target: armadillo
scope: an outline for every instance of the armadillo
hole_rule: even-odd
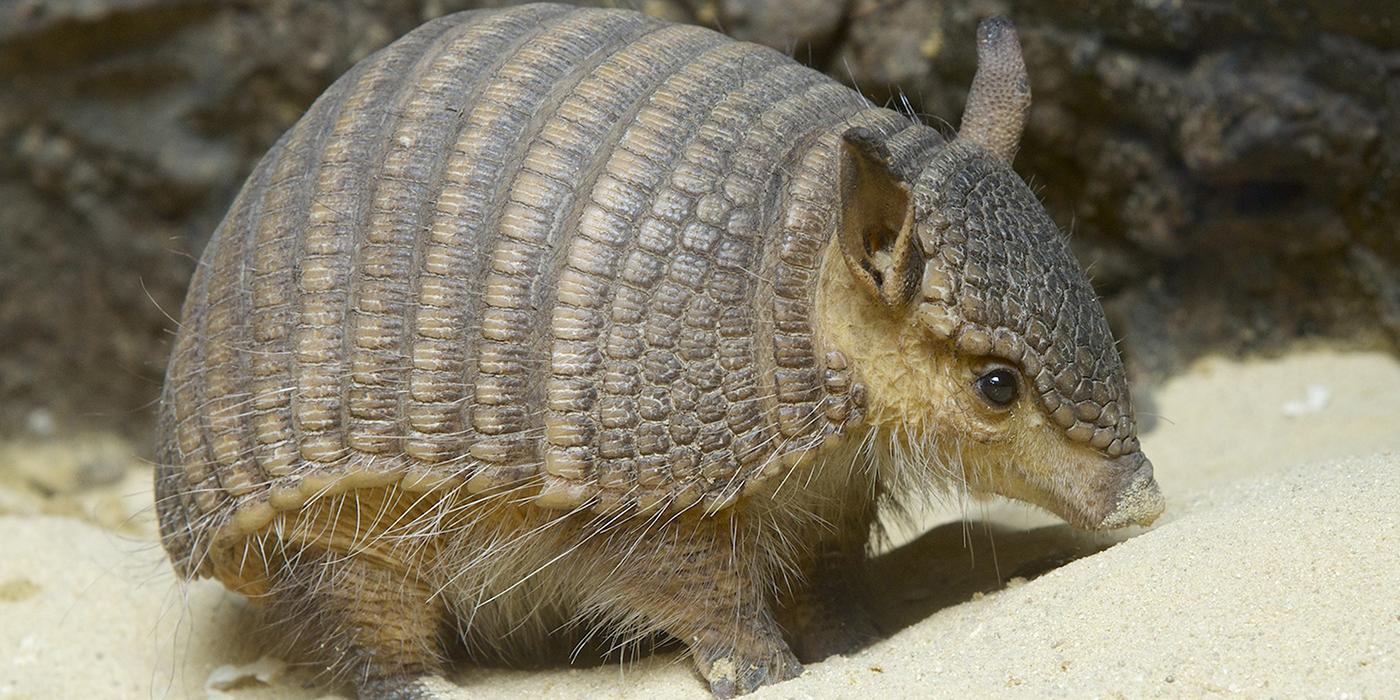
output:
[[[808,662],[879,634],[848,597],[882,503],[932,491],[1004,496],[1041,506],[1084,529],[1152,523],[1164,504],[1138,439],[1123,366],[1098,299],[1060,232],[1012,166],[1031,97],[1017,38],[1009,21],[989,18],[978,28],[978,65],[958,133],[948,137],[772,50],[632,12],[542,4],[453,14],[427,23],[352,67],[261,159],[205,248],[182,311],[160,403],[156,493],[162,542],[180,576],[213,577],[260,604],[271,624],[338,683],[352,683],[361,697],[404,697],[427,691],[455,657],[531,653],[562,627],[624,643],[660,638],[680,640],[715,696],[727,697],[796,676]]]

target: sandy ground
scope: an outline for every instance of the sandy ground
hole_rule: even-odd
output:
[[[1011,505],[972,506],[973,524],[932,508],[919,526],[898,531],[895,547],[875,562],[875,609],[888,638],[857,654],[811,665],[800,679],[759,691],[760,698],[897,697],[1400,697],[1400,362],[1387,355],[1316,352],[1265,362],[1206,361],[1154,392],[1145,444],[1170,503],[1167,515],[1152,529],[1096,537],[1072,531],[1045,515]],[[0,446],[0,698],[219,698],[322,697],[303,674],[261,657],[253,639],[237,633],[253,619],[245,602],[209,582],[178,588],[154,539],[147,468],[111,439],[84,437],[62,442],[23,442]],[[686,663],[673,653],[625,664],[539,670],[463,669],[454,677],[463,698],[708,697]]]

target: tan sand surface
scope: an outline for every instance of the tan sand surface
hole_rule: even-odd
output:
[[[1154,392],[1155,428],[1143,438],[1169,502],[1168,514],[1153,528],[1101,537],[1077,533],[1038,512],[1003,504],[928,509],[916,526],[896,528],[895,547],[876,560],[874,609],[889,638],[851,656],[810,665],[802,678],[760,691],[755,698],[946,697],[1400,697],[1400,362],[1386,355],[1309,352],[1271,361],[1205,361]],[[147,466],[131,458],[113,458],[105,438],[0,446],[0,698],[321,698],[304,674],[260,655],[255,640],[238,632],[254,620],[245,602],[209,581],[179,588],[153,539]],[[672,652],[626,664],[529,670],[463,669],[454,676],[463,698],[708,697],[684,661]],[[83,479],[98,479],[104,486],[83,488]],[[964,525],[959,511],[978,520]]]

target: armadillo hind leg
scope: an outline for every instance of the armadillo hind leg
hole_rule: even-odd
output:
[[[434,682],[445,661],[443,642],[447,621],[445,607],[423,583],[362,558],[307,548],[289,553],[272,571],[273,585],[265,600],[265,618],[277,640],[304,640],[310,647],[285,650],[297,656],[311,660],[337,679],[352,681],[361,700],[441,698]]]

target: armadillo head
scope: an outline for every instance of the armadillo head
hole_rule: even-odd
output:
[[[877,136],[858,128],[845,134],[841,159],[842,195],[841,256],[852,280],[848,294],[865,297],[866,336],[896,334],[898,338],[852,342],[866,382],[873,420],[899,425],[906,434],[939,444],[942,451],[965,472],[954,477],[977,491],[996,493],[1046,507],[1076,526],[1095,529],[1152,523],[1164,506],[1148,460],[1140,449],[1123,366],[1099,301],[1066,241],[1031,190],[1010,168],[1029,106],[1029,87],[1016,35],[1009,22],[993,18],[979,27],[979,63],[958,137],[914,164],[896,163]]]

